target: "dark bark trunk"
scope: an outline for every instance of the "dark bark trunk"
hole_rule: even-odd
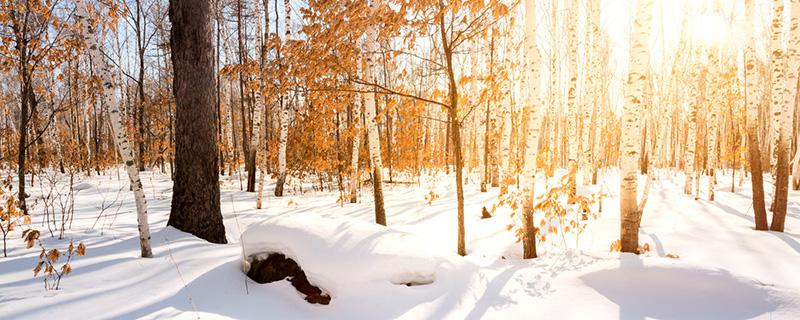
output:
[[[213,243],[227,243],[220,207],[219,176],[217,165],[216,127],[214,121],[215,87],[210,21],[210,5],[209,1],[170,0],[169,15],[172,26],[170,41],[174,73],[173,90],[176,101],[176,170],[171,210],[168,225],[197,236]]]
[[[138,131],[137,143],[138,151],[138,167],[139,171],[144,171],[145,166],[144,159],[144,155],[146,154],[145,133],[145,96],[144,85],[145,63],[144,57],[145,49],[145,39],[142,27],[142,21],[143,15],[141,5],[141,0],[136,0],[136,21],[135,32],[137,40],[137,49],[139,66],[137,84],[137,105],[138,109],[136,122]]]
[[[776,185],[774,201],[773,202],[773,214],[770,226],[770,230],[774,231],[783,232],[787,213],[789,182],[789,166],[788,151],[786,145],[789,143],[784,140],[790,138],[783,136],[777,146],[777,164],[775,185]]]
[[[756,230],[768,230],[765,202],[765,198],[763,186],[763,173],[761,169],[761,157],[758,145],[758,138],[755,130],[747,130],[749,131],[747,135],[748,139],[751,176],[752,176],[752,195],[754,212],[755,226]]]

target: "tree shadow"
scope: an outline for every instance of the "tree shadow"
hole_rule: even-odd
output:
[[[793,236],[792,234],[780,232],[766,231],[766,233],[773,235],[784,242],[788,245],[799,254],[800,254],[800,242],[795,238],[798,236]]]
[[[521,294],[531,297],[543,297],[548,296],[556,292],[550,282],[563,272],[579,270],[591,265],[601,259],[573,252],[566,252],[557,256],[545,256],[531,260],[498,260],[486,268],[493,269],[502,269],[502,271],[487,281],[485,290],[479,300],[475,302],[475,306],[464,319],[482,319],[490,308],[502,309],[517,303],[514,297]],[[518,288],[522,288],[522,292],[515,290],[504,292],[508,282],[516,281]],[[526,274],[521,274],[526,271],[538,272],[533,276]]]
[[[723,270],[700,269],[683,266],[644,266],[642,258],[631,254],[621,254],[620,259],[620,267],[616,269],[606,269],[580,276],[581,280],[600,294],[619,306],[619,319],[643,319],[647,318],[668,319],[750,319],[776,310],[778,303],[767,290],[750,281],[744,281]]]

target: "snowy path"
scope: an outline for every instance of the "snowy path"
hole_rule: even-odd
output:
[[[655,182],[645,212],[640,240],[650,244],[653,252],[643,257],[608,253],[609,246],[618,236],[616,187],[610,178],[607,183],[612,197],[605,199],[602,217],[590,227],[581,239],[582,251],[557,252],[552,250],[539,259],[520,261],[521,247],[505,229],[508,219],[502,213],[489,220],[479,220],[480,209],[496,201],[498,190],[480,194],[475,183],[466,185],[467,247],[470,255],[465,258],[455,256],[455,195],[449,178],[440,178],[434,188],[441,198],[428,205],[423,198],[432,184],[424,182],[422,188],[392,185],[386,191],[387,220],[390,226],[423,238],[427,249],[438,253],[444,260],[433,284],[409,287],[384,283],[360,287],[343,296],[334,296],[329,306],[308,305],[286,281],[264,285],[245,280],[240,268],[241,247],[236,242],[246,226],[273,216],[310,213],[332,218],[344,216],[369,221],[373,218],[370,195],[365,193],[360,204],[337,205],[335,193],[311,193],[266,199],[266,210],[254,210],[254,194],[239,192],[237,180],[223,182],[222,205],[229,245],[212,245],[165,226],[170,204],[170,182],[166,176],[145,174],[143,180],[150,207],[154,259],[139,259],[132,196],[115,176],[95,177],[84,181],[86,189],[77,193],[75,222],[65,237],[87,243],[88,253],[73,263],[74,272],[62,281],[62,291],[44,291],[40,278],[31,278],[38,251],[24,249],[17,235],[11,239],[9,257],[0,259],[0,313],[4,319],[38,319],[55,316],[79,319],[112,318],[179,318],[294,319],[302,318],[371,319],[405,318],[418,319],[458,319],[534,317],[568,319],[746,319],[750,318],[795,319],[800,311],[800,192],[791,192],[787,233],[754,232],[747,189],[730,193],[729,179],[721,178],[716,201],[694,200],[682,194],[682,180]],[[51,239],[45,230],[46,243],[64,245],[64,241]],[[119,191],[123,204],[118,210],[119,201],[110,206]],[[667,254],[679,254],[680,259],[665,258]],[[99,219],[101,206],[108,206]]]

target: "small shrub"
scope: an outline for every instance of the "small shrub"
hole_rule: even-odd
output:
[[[8,235],[20,225],[27,225],[31,223],[31,219],[29,215],[24,215],[22,211],[17,208],[18,207],[17,194],[10,191],[11,189],[12,177],[10,176],[0,182],[0,201],[5,205],[0,205],[0,230],[3,236],[3,256],[7,258],[7,241]]]
[[[61,278],[72,272],[71,262],[75,256],[83,256],[86,252],[86,247],[82,242],[75,246],[71,240],[65,252],[57,249],[53,249],[47,250],[39,238],[40,233],[38,230],[28,229],[23,232],[23,239],[26,243],[28,249],[38,244],[41,250],[37,264],[33,270],[35,278],[41,273],[43,274],[44,285],[46,290],[59,290]],[[65,262],[59,268],[57,264],[61,258],[66,256]]]
[[[432,205],[433,201],[439,199],[439,195],[433,190],[432,189],[427,192],[424,197],[426,201],[429,206]]]
[[[576,250],[578,248],[580,236],[584,231],[590,222],[596,220],[599,215],[593,206],[596,202],[596,194],[586,195],[577,195],[573,193],[575,181],[576,170],[573,170],[561,177],[557,185],[548,188],[545,193],[535,198],[534,203],[534,228],[537,242],[543,242],[560,235],[563,247],[569,247],[566,236],[568,234],[574,237]],[[494,205],[491,211],[493,213],[500,207],[506,207],[510,209],[512,222],[507,226],[507,230],[512,231],[515,235],[518,242],[522,241],[524,231],[522,219],[523,213],[523,205],[525,197],[534,195],[524,194],[522,190],[510,187],[501,192],[498,203]]]

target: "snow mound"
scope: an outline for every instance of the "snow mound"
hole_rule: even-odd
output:
[[[281,253],[296,261],[306,274],[310,282],[335,296],[348,288],[358,291],[358,284],[374,283],[378,282],[409,285],[428,284],[434,281],[437,269],[444,259],[432,253],[424,242],[412,235],[375,224],[343,217],[329,218],[310,213],[302,213],[275,217],[249,227],[241,236],[241,242],[243,254],[243,268],[246,274],[254,257],[274,253]]]

